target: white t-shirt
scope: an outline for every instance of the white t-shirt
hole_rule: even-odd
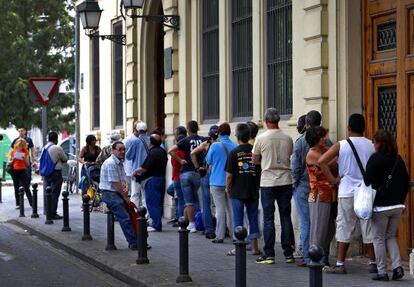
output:
[[[339,142],[340,146],[338,161],[338,165],[339,175],[341,179],[339,184],[338,195],[339,198],[348,198],[354,196],[354,190],[359,187],[363,178],[352,150],[350,146],[346,140],[343,140]],[[350,139],[354,145],[356,149],[362,164],[365,170],[367,162],[370,157],[375,151],[372,141],[364,137],[350,137]]]

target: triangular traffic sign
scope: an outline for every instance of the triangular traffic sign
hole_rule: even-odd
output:
[[[55,77],[48,77],[46,78],[29,78],[28,80],[32,88],[39,100],[43,106],[46,106],[51,99],[53,95],[57,89],[59,85],[59,78]]]

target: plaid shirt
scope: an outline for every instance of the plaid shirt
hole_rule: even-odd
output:
[[[104,190],[117,191],[113,185],[114,182],[119,182],[123,185],[126,185],[126,175],[124,169],[123,163],[119,159],[112,154],[103,164],[101,168],[99,189]]]

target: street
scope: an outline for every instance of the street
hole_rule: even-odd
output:
[[[128,286],[94,267],[85,263],[62,251],[54,248],[47,243],[19,228],[6,223],[0,223],[0,286],[4,287],[13,286],[98,286],[106,287],[113,286]]]

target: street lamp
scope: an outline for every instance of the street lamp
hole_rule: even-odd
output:
[[[121,4],[125,10],[125,14],[132,19],[137,18],[142,18],[147,21],[158,22],[162,22],[164,26],[179,30],[179,15],[142,15],[143,8],[147,0],[122,0]]]
[[[107,39],[121,45],[126,45],[126,35],[122,34],[100,35],[98,31],[99,29],[99,24],[101,16],[102,10],[100,8],[98,3],[93,0],[87,0],[77,5],[77,12],[81,19],[82,25],[85,31],[85,34],[91,38],[99,37],[103,40]]]

